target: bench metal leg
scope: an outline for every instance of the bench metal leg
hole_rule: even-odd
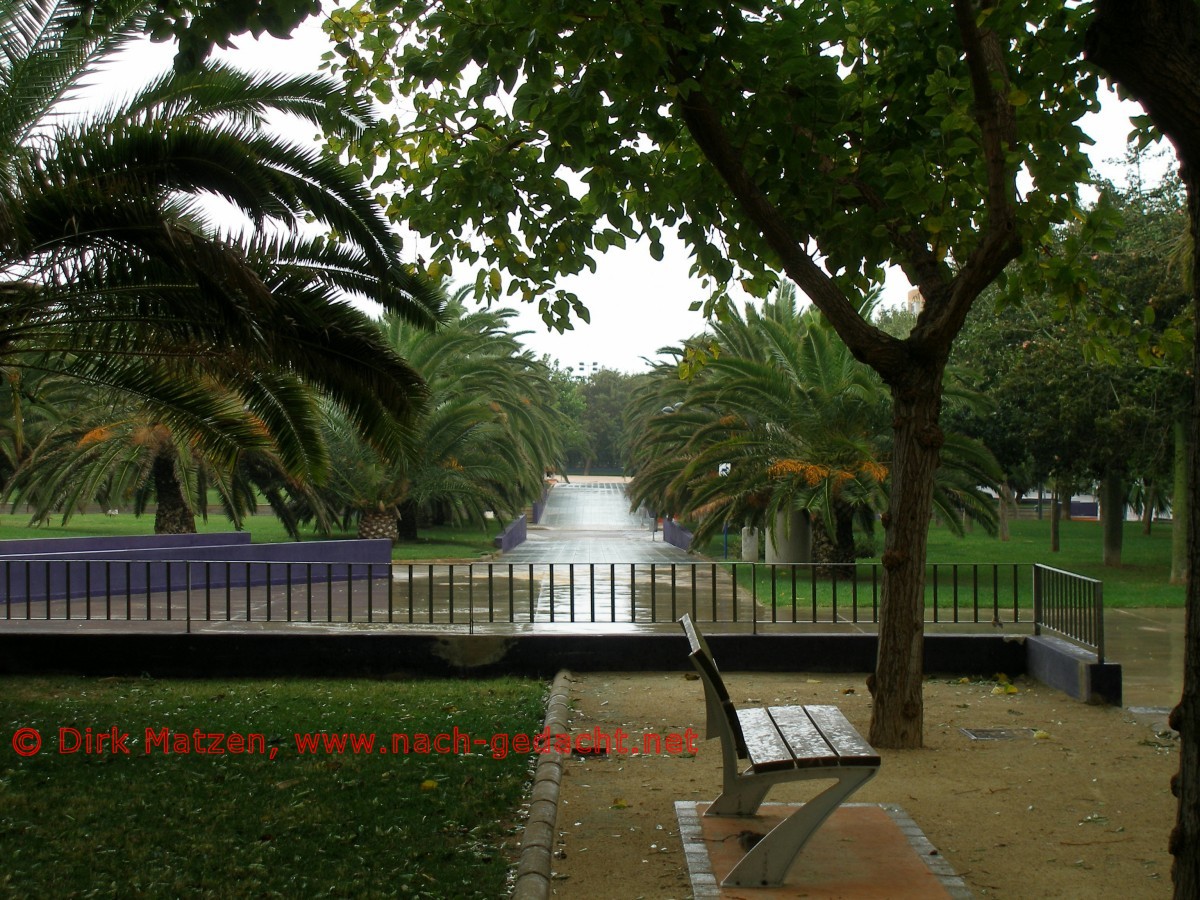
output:
[[[752,816],[756,814],[770,788],[779,782],[761,778],[744,778],[738,777],[731,784],[727,783],[724,790],[711,804],[705,815],[718,816]]]
[[[877,769],[872,767],[856,767],[840,770],[835,776],[838,780],[780,823],[748,851],[722,882],[722,886],[752,887],[780,885],[799,852],[820,826],[844,800],[876,774]],[[711,806],[707,814],[714,813]]]

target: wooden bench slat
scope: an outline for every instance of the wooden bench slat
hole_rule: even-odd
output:
[[[841,760],[837,751],[828,743],[823,735],[807,714],[806,707],[796,706],[779,707],[773,705],[768,710],[778,729],[794,755],[798,767],[837,766]]]
[[[823,705],[814,705],[805,707],[814,724],[819,728],[825,738],[842,759],[842,764],[879,766],[882,762],[877,752],[857,731],[837,707]]]
[[[756,772],[771,771],[794,768],[797,762],[766,710],[761,707],[736,711],[748,753],[749,761]]]

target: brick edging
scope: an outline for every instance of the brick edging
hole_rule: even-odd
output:
[[[550,884],[552,857],[556,830],[556,821],[564,755],[556,751],[541,754],[536,765],[529,812],[522,841],[511,900],[545,900],[550,897]],[[570,674],[567,670],[560,670],[551,685],[543,729],[552,734],[568,733]]]

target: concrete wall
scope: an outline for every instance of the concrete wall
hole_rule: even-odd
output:
[[[559,634],[484,635],[347,631],[336,634],[258,632],[189,634],[0,632],[0,674],[63,672],[91,675],[141,675],[185,677],[381,676],[399,672],[472,676],[508,673],[549,677],[563,668],[579,671],[690,671],[687,640],[681,633],[563,635]],[[723,671],[870,672],[874,667],[877,640],[871,635],[817,634],[708,634],[709,645]],[[925,644],[925,666],[928,673],[990,676],[998,670],[1015,676],[1025,672],[1025,648],[1022,640],[989,635],[928,635]]]
[[[1097,663],[1096,654],[1057,637],[1041,635],[1026,638],[1028,672],[1032,677],[1083,702],[1122,706],[1122,670],[1118,663]]]

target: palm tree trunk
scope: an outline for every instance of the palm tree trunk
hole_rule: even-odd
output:
[[[361,515],[356,535],[361,539],[388,539],[394,544],[398,541],[397,520],[397,513],[394,508],[365,510]]]
[[[155,534],[196,534],[195,517],[185,499],[175,469],[176,452],[173,444],[165,443],[160,448],[154,459],[152,467],[156,498]]]

